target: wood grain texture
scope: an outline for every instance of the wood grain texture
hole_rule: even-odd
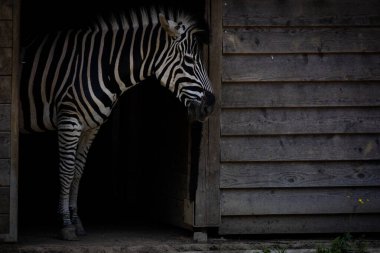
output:
[[[5,234],[9,233],[10,227],[10,221],[9,214],[0,214],[0,234]],[[1,240],[3,238],[0,238],[0,242]]]
[[[380,213],[380,188],[329,188],[314,190],[316,189],[305,189],[299,188],[297,189],[240,189],[222,190],[221,195],[221,211],[222,215],[278,215],[295,215],[316,214],[371,213]]]
[[[362,215],[352,214],[350,215],[317,215],[283,216],[266,216],[228,217],[222,217],[221,225],[219,231],[220,234],[272,234],[283,233],[287,234],[306,233],[346,233],[347,231],[354,232],[380,232],[380,215],[376,214],[370,214]]]
[[[203,225],[210,227],[215,227],[220,225],[220,195],[219,184],[220,162],[220,135],[220,114],[221,88],[222,84],[221,82],[222,60],[222,23],[223,9],[222,2],[218,0],[210,0],[210,27],[213,27],[211,37],[211,42],[209,46],[209,74],[210,80],[213,85],[213,88],[216,101],[213,114],[209,117],[208,124],[208,133],[205,133],[205,137],[208,134],[207,165],[205,175],[207,177],[206,194],[205,204],[207,208],[207,215],[206,213],[207,224]]]
[[[305,0],[269,1],[251,0],[224,0],[223,5],[223,38],[221,116],[220,166],[221,208],[222,221],[218,231],[222,234],[310,233],[358,232],[380,231],[380,165],[379,161],[380,153],[380,47],[378,42],[380,37],[380,1],[370,0],[364,3],[354,0],[331,0],[321,1]]]
[[[0,159],[0,187],[2,187],[9,186],[10,182],[10,172],[11,164],[10,159]]]
[[[12,48],[0,48],[0,75],[11,75],[12,71]]]
[[[10,103],[11,101],[11,77],[9,76],[0,76],[0,103]]]
[[[378,28],[309,28],[305,27],[303,28],[228,28],[224,29],[223,38],[223,53],[232,54],[254,53],[252,54],[267,53],[273,54],[280,53],[319,53],[378,52],[380,51],[380,29]]]
[[[12,19],[13,11],[12,13],[13,5],[13,1],[11,0],[0,0],[0,20],[10,20]]]
[[[249,136],[223,137],[221,140],[221,162],[227,162],[266,161],[310,161],[363,160],[377,160],[380,156],[380,135],[298,135],[290,136],[257,136],[253,137]]]
[[[372,108],[346,108],[284,108],[240,109],[228,109],[222,110],[221,117],[221,135],[261,135],[284,134],[319,134],[342,133],[380,133],[380,107]]]
[[[10,206],[9,207],[10,201],[10,194],[9,196],[10,191],[9,187],[0,187],[0,214],[9,214],[9,210]]]
[[[290,187],[294,188],[301,187],[331,187],[376,186],[380,185],[380,161],[369,161],[367,162],[285,162],[267,163],[221,163],[220,186],[223,189],[262,188],[286,188]]]
[[[0,132],[0,159],[3,158],[10,158],[10,134],[8,133]]]
[[[293,83],[288,83],[224,83],[222,87],[222,108],[246,108],[269,107],[327,107],[332,106],[336,107],[341,106],[380,106],[380,82],[334,82],[330,83],[318,82],[305,82]]]
[[[12,47],[12,21],[0,21],[0,47]]]
[[[195,213],[194,222],[194,227],[212,227],[219,226],[220,222],[220,198],[219,181],[220,159],[219,153],[220,147],[220,112],[221,90],[221,69],[222,47],[222,2],[218,0],[208,0],[204,2],[208,5],[205,9],[209,11],[208,17],[211,30],[211,35],[212,39],[208,47],[208,63],[209,77],[214,89],[214,94],[216,98],[216,102],[213,114],[209,117],[208,122],[204,124],[202,146],[199,167],[199,175],[198,186],[194,208]]]
[[[224,5],[223,22],[224,26],[318,26],[368,26],[380,24],[380,3],[375,0],[362,1],[350,0],[328,0],[324,1],[302,0],[290,0],[286,1],[268,0],[264,1],[258,0],[226,0]]]
[[[12,38],[12,91],[11,96],[12,100],[11,107],[11,158],[10,185],[10,202],[9,229],[9,233],[5,239],[7,242],[17,242],[18,238],[18,174],[19,152],[19,93],[21,65],[20,54],[20,21],[21,17],[20,10],[20,0],[12,0],[12,21],[13,19],[12,30],[13,35]]]
[[[10,131],[11,110],[11,106],[8,104],[0,104],[0,131]]]
[[[11,133],[0,133],[0,158],[10,158],[9,182],[9,186],[1,189],[7,189],[8,204],[4,203],[0,203],[0,207],[5,206],[4,214],[0,218],[0,241],[13,242],[17,241],[18,234],[17,230],[18,224],[18,165],[18,111],[19,99],[18,88],[19,84],[18,79],[20,75],[19,68],[19,37],[20,31],[19,27],[20,13],[20,0],[0,0],[0,19],[12,20],[12,23],[8,22],[3,23],[2,36],[1,43],[5,48],[0,47],[0,76],[8,75],[10,80],[8,90],[1,84],[0,85],[0,91],[7,91],[4,95],[0,95],[0,102],[11,103],[10,111],[10,125]],[[4,79],[1,76],[0,80],[0,84]],[[7,123],[4,127],[8,128]]]
[[[12,21],[0,21],[0,47],[11,47],[12,45]]]
[[[321,55],[302,55],[296,54],[294,55],[228,55],[223,57],[223,81],[233,82],[234,81],[244,82],[255,81],[341,81],[380,80],[380,54],[343,54]]]

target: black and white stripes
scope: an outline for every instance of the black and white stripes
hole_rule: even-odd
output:
[[[209,80],[201,61],[201,47],[200,34],[207,32],[188,16],[178,12],[157,10],[153,8],[148,11],[144,10],[131,12],[127,15],[117,15],[106,18],[99,18],[92,26],[85,29],[60,31],[49,34],[42,38],[36,40],[24,50],[21,92],[22,110],[24,129],[34,131],[58,130],[59,152],[60,162],[59,166],[61,187],[59,212],[62,216],[63,225],[62,238],[70,240],[76,238],[76,234],[85,233],[76,212],[79,181],[84,168],[88,151],[99,128],[109,116],[119,96],[136,84],[153,75],[166,87],[188,108],[190,117],[195,120],[204,120],[211,112],[215,101]]]

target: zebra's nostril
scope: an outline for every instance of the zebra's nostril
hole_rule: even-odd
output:
[[[202,107],[202,112],[204,116],[206,116],[210,115],[213,111],[213,105],[204,104]]]
[[[206,110],[207,115],[211,114],[213,111],[213,106],[208,106],[207,105]]]
[[[204,115],[208,115],[208,107],[206,106],[204,106],[202,112]]]
[[[213,111],[213,106],[209,106],[208,108],[207,106],[207,111],[210,115]]]

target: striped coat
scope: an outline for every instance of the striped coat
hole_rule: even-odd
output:
[[[127,90],[150,76],[154,76],[180,100],[188,109],[190,119],[203,121],[212,111],[215,100],[209,80],[201,61],[201,37],[206,31],[188,16],[180,13],[150,9],[131,12],[127,15],[119,15],[108,18],[99,18],[94,25],[85,29],[58,31],[37,39],[24,50],[20,95],[22,103],[22,125],[25,130],[41,132],[51,130],[58,130],[60,191],[59,212],[62,218],[62,226],[61,235],[63,239],[72,240],[84,233],[77,211],[77,198],[80,178],[83,172],[89,148],[101,125],[106,121],[119,97]]]

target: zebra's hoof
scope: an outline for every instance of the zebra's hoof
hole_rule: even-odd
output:
[[[60,239],[70,241],[75,241],[79,240],[76,234],[76,230],[75,226],[71,225],[70,225],[62,228],[60,232]]]
[[[79,218],[76,221],[75,225],[74,223],[76,235],[79,236],[86,236],[87,234],[83,227],[82,223]]]

